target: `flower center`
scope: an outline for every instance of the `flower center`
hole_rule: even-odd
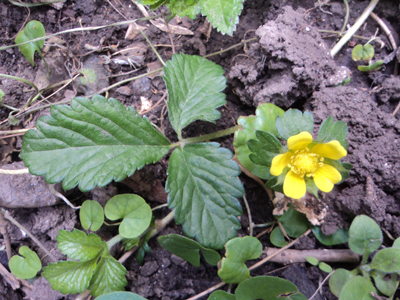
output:
[[[304,176],[305,175],[309,177],[314,175],[313,174],[318,168],[323,166],[323,162],[324,158],[315,153],[310,152],[308,148],[303,149],[305,150],[297,150],[291,158],[291,162],[288,166],[290,167],[292,171],[300,176]]]

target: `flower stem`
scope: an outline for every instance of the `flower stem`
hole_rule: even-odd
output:
[[[219,131],[213,133],[190,138],[184,139],[177,143],[173,145],[176,145],[174,146],[183,145],[197,143],[205,142],[214,139],[229,135],[233,133],[238,130],[243,128],[242,125],[235,125],[237,126],[232,127]]]

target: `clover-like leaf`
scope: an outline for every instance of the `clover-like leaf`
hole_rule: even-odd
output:
[[[104,212],[102,207],[97,201],[91,200],[86,200],[82,205],[79,213],[80,219],[81,224],[84,229],[87,230],[97,231],[102,225],[104,221]]]
[[[346,283],[343,288],[340,294],[339,300],[376,300],[371,294],[371,292],[377,293],[376,289],[371,282],[369,278],[364,277],[360,276],[356,276]]]
[[[68,293],[73,294],[80,293],[87,289],[89,286],[90,281],[97,263],[98,257],[95,258],[84,262],[72,261],[62,261],[55,263],[51,263],[43,269],[43,273],[41,275],[48,280],[51,285],[52,289],[60,291],[63,295]]]
[[[37,254],[26,246],[21,246],[18,253],[22,256],[16,255],[12,256],[9,262],[9,266],[12,273],[17,277],[23,279],[29,279],[35,277],[37,273],[41,270],[42,264]]]
[[[150,207],[143,198],[137,195],[131,194],[122,194],[112,197],[107,203],[105,207],[105,213],[107,218],[114,221],[114,220],[123,219],[123,220],[119,227],[119,233],[125,238],[133,238],[137,237],[145,231],[149,227],[151,220],[152,216],[152,212]]]
[[[236,29],[236,25],[239,21],[239,16],[243,9],[243,4],[244,0],[200,0],[199,4],[202,10],[202,15],[207,16],[208,21],[212,23],[213,27],[223,34],[231,35]]]
[[[256,259],[262,254],[262,250],[263,248],[261,243],[256,237],[246,236],[242,238],[235,238],[227,242],[225,246],[226,250],[225,256],[222,260],[220,269],[218,271],[218,275],[221,279],[223,281],[227,283],[239,283],[245,280],[250,276],[250,272],[245,263],[247,260]]]
[[[368,255],[379,248],[382,243],[383,237],[382,232],[379,226],[373,219],[369,217],[364,215],[360,215],[355,218],[352,223],[349,230],[349,246],[352,251],[358,254]]]
[[[343,244],[347,242],[349,238],[349,234],[348,229],[341,228],[337,229],[334,233],[330,235],[326,235],[322,232],[321,227],[317,226],[314,226],[311,228],[315,236],[318,240],[320,242],[325,245],[330,246],[334,245]]]
[[[240,228],[240,223],[236,216],[240,215],[242,211],[237,198],[243,196],[244,190],[238,177],[240,170],[237,164],[231,160],[232,154],[228,149],[220,148],[218,143],[200,143],[186,145],[182,148],[176,148],[170,156],[166,189],[169,194],[168,201],[170,209],[175,208],[175,221],[179,224],[183,224],[183,230],[188,237],[195,238],[205,247],[215,249],[221,248],[230,239],[236,236],[236,230]]]
[[[131,106],[127,110],[121,103],[112,98],[108,100],[101,96],[96,95],[90,100],[82,97],[78,97],[71,100],[71,107],[61,105],[51,106],[51,116],[42,116],[36,123],[36,130],[29,130],[24,136],[21,157],[33,175],[46,175],[46,182],[55,183],[63,180],[63,189],[68,190],[79,184],[79,188],[83,191],[89,190],[96,186],[104,186],[112,180],[120,181],[145,165],[160,160],[170,149],[170,142],[158,131],[151,124],[146,118],[142,118]]]
[[[335,270],[335,271],[332,275],[329,280],[329,287],[331,291],[338,299],[344,286],[347,282],[355,276],[353,273],[347,270],[340,268]]]
[[[387,248],[381,250],[377,252],[372,261],[370,265],[371,269],[374,269],[382,271],[386,273],[390,273],[399,272],[400,270],[400,249],[394,248]]]
[[[28,22],[24,30],[20,31],[17,36],[15,40],[16,44],[27,42],[34,39],[45,36],[45,30],[43,25],[40,21],[33,20]],[[44,44],[44,39],[35,42],[31,42],[26,44],[20,45],[18,47],[23,55],[25,56],[32,66],[34,66],[34,55],[37,50],[41,54],[40,50]]]
[[[240,163],[249,171],[253,174],[263,179],[268,179],[271,177],[270,172],[270,168],[263,165],[259,165],[252,162],[249,156],[251,152],[248,146],[248,141],[256,138],[256,131],[258,130],[272,133],[273,135],[277,136],[278,134],[275,123],[278,116],[283,116],[284,112],[282,109],[270,103],[265,103],[258,106],[256,110],[256,116],[240,117],[237,122],[244,127],[243,128],[235,132],[233,145],[235,149],[235,153]]]
[[[103,251],[107,249],[107,245],[100,237],[93,233],[89,233],[87,236],[84,232],[77,229],[74,229],[72,232],[64,230],[60,230],[57,237],[58,245],[58,249],[60,249],[62,253],[73,259],[85,261],[91,260],[100,255]]]
[[[118,291],[120,292],[113,292],[105,294],[102,295],[96,298],[96,300],[111,300],[109,299],[116,300],[146,300],[148,299],[144,298],[137,294],[129,292],[124,292]]]
[[[217,290],[210,295],[207,300],[236,300],[236,296],[234,295],[221,290]]]
[[[225,96],[222,92],[226,86],[226,79],[223,75],[224,71],[222,67],[202,57],[182,54],[174,54],[171,60],[169,60],[164,68],[164,78],[167,87],[169,98],[167,103],[170,121],[172,126],[181,139],[181,130],[195,120],[201,120],[213,122],[220,118],[221,113],[215,109],[226,103]]]
[[[303,113],[296,109],[290,109],[281,117],[276,118],[276,126],[280,137],[286,140],[290,137],[298,134],[305,131],[312,133],[314,125],[314,121],[313,117],[311,113],[307,111]]]
[[[326,143],[333,140],[337,140],[346,150],[348,145],[347,141],[348,129],[347,124],[342,121],[337,121],[335,122],[332,116],[329,116],[322,124],[319,130],[318,134],[317,141],[321,143]]]
[[[221,258],[219,254],[215,250],[205,248],[198,243],[188,238],[175,234],[169,234],[171,235],[160,236],[158,239],[159,244],[165,249],[180,257],[184,259],[196,267],[200,267],[200,251],[201,251],[206,261],[210,264],[216,266]]]
[[[275,300],[279,299],[292,300],[305,300],[307,299],[303,294],[299,293],[298,288],[294,284],[287,280],[281,278],[269,276],[259,276],[250,278],[244,281],[239,284],[235,291],[236,300]]]
[[[89,288],[92,296],[96,297],[106,293],[117,291],[122,291],[127,284],[126,276],[127,272],[124,266],[109,254],[107,254],[102,257],[97,266],[90,282]]]

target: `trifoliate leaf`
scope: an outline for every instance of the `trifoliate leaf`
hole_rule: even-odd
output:
[[[223,34],[231,35],[236,29],[236,25],[239,21],[239,16],[243,9],[243,0],[200,0],[199,4],[202,10],[202,15],[207,17],[208,21],[212,23],[213,27]]]
[[[379,248],[382,243],[383,239],[382,231],[377,223],[371,218],[367,216],[363,215],[358,215],[353,221],[350,227],[349,232],[349,246],[352,251],[358,254],[364,255],[368,255]]]
[[[80,219],[81,224],[84,229],[87,230],[96,231],[101,227],[104,221],[104,212],[102,207],[97,201],[91,200],[86,200],[82,205],[79,213]]]
[[[84,262],[68,261],[62,261],[55,263],[51,263],[43,269],[43,273],[41,275],[49,281],[53,290],[57,290],[64,294],[68,293],[73,294],[80,293],[87,289],[93,274],[98,258],[97,256],[96,258]]]
[[[37,130],[29,130],[24,136],[21,157],[33,175],[46,175],[46,182],[55,183],[63,180],[63,189],[68,190],[79,184],[79,188],[83,191],[89,190],[96,186],[104,186],[112,180],[120,181],[145,165],[159,160],[170,150],[170,142],[158,131],[151,124],[146,118],[142,118],[131,106],[127,110],[121,103],[112,98],[108,100],[98,95],[89,100],[81,97],[74,98],[71,102],[71,106],[57,105],[51,108],[51,116],[42,116],[36,123]]]
[[[18,253],[22,256],[16,255],[12,256],[9,262],[9,266],[12,273],[17,277],[21,279],[30,279],[36,276],[36,274],[42,269],[42,264],[37,254],[26,246],[21,246]]]
[[[166,4],[167,8],[173,13],[171,14],[176,14],[180,17],[184,17],[186,16],[190,18],[191,19],[195,19],[196,15],[200,13],[200,8],[198,4],[198,0],[169,0]]]
[[[265,103],[258,106],[256,110],[256,116],[240,117],[237,122],[244,127],[242,128],[244,129],[236,130],[233,145],[235,149],[235,153],[240,163],[249,171],[253,174],[263,179],[271,179],[270,168],[260,165],[254,163],[250,160],[249,156],[251,152],[247,144],[249,140],[256,139],[256,131],[258,130],[273,133],[276,137],[278,134],[275,123],[278,116],[283,116],[284,112],[282,109],[270,103]]]
[[[172,126],[181,139],[181,130],[195,120],[202,120],[212,122],[220,118],[221,113],[215,109],[226,103],[224,93],[222,93],[226,86],[226,80],[223,75],[224,71],[222,67],[202,57],[182,54],[174,54],[171,60],[169,60],[164,68],[164,79],[166,83],[169,97],[168,104],[169,117]]]
[[[171,235],[160,236],[158,239],[159,244],[165,249],[178,256],[184,259],[196,267],[200,267],[200,256],[199,252],[201,251],[206,261],[210,264],[216,266],[221,258],[219,254],[215,250],[205,248],[198,243],[188,238],[175,234],[169,234]]]
[[[313,117],[311,113],[307,111],[303,113],[296,109],[290,109],[285,113],[283,117],[278,117],[276,120],[276,126],[280,137],[286,140],[290,137],[298,134],[305,131],[312,133],[314,125],[314,121]]]
[[[40,21],[33,20],[28,22],[24,30],[20,31],[15,39],[15,43],[17,44],[29,41],[35,39],[39,37],[45,37],[45,30],[43,25]],[[41,54],[40,50],[44,44],[44,39],[35,42],[31,42],[23,45],[18,46],[21,52],[27,59],[31,64],[34,67],[34,55],[37,50]]]
[[[103,256],[99,262],[91,279],[89,288],[92,296],[96,297],[106,293],[117,291],[122,291],[127,284],[126,276],[127,272],[124,266],[109,254]]]
[[[220,249],[230,239],[236,236],[236,230],[240,228],[240,223],[236,216],[240,215],[242,211],[237,198],[243,196],[244,190],[238,177],[240,170],[237,164],[231,160],[232,154],[228,149],[222,148],[216,143],[201,143],[188,145],[175,149],[170,158],[168,172],[169,176],[166,185],[166,189],[169,194],[168,201],[170,208],[175,208],[175,221],[179,224],[183,224],[183,229],[186,235],[192,238],[196,238],[205,248]]]
[[[107,245],[100,237],[93,233],[89,233],[89,235],[87,235],[82,231],[75,229],[72,232],[64,230],[60,230],[57,237],[58,245],[58,249],[60,249],[62,253],[73,259],[85,261],[93,259],[99,255],[105,250],[107,249]]]
[[[333,140],[337,140],[346,150],[348,145],[347,141],[348,129],[347,124],[342,121],[337,121],[335,122],[332,116],[329,116],[322,124],[319,130],[318,135],[317,141],[321,143],[326,143]]]
[[[241,282],[245,280],[250,276],[250,272],[245,264],[246,260],[257,259],[262,253],[263,248],[261,242],[257,238],[249,236],[241,238],[235,238],[227,242],[225,246],[226,250],[225,256],[222,260],[220,269],[218,271],[218,275],[221,279],[223,281],[231,284],[235,283],[236,284]]]

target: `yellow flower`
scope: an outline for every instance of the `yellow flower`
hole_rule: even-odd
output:
[[[330,192],[335,184],[341,181],[342,177],[338,170],[332,166],[324,163],[324,158],[328,158],[333,160],[337,160],[347,155],[345,148],[336,140],[331,141],[323,144],[316,144],[308,148],[313,141],[312,135],[305,131],[291,137],[287,140],[288,152],[275,156],[272,161],[270,173],[275,176],[279,176],[287,166],[290,168],[284,180],[283,189],[285,195],[295,199],[299,199],[305,195],[306,189],[305,176],[312,177],[317,187],[324,192]]]

